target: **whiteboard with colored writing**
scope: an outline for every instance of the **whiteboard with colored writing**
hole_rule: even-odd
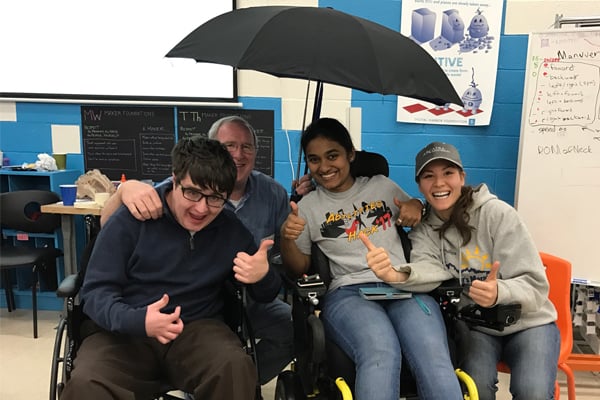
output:
[[[600,31],[596,29],[558,30],[530,34],[528,48],[515,203],[517,210],[524,220],[539,250],[570,260],[573,267],[573,281],[600,286],[600,152]]]

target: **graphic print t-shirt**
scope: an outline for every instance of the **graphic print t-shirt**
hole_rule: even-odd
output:
[[[377,247],[382,246],[388,251],[393,265],[405,262],[401,243],[396,230],[395,222],[399,213],[398,207],[393,202],[394,197],[403,202],[411,198],[398,185],[382,174],[371,178],[358,177],[352,187],[345,192],[339,193],[330,192],[320,187],[303,198],[298,204],[300,216],[306,220],[305,230],[296,242],[300,250],[305,254],[311,254],[311,243],[315,242],[329,258],[332,276],[331,290],[345,285],[380,281],[369,268],[366,262],[367,249],[357,236],[363,231]]]

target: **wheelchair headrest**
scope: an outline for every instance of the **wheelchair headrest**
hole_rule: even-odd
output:
[[[362,176],[371,177],[377,175],[382,175],[389,176],[389,168],[387,160],[381,154],[365,151],[356,151],[354,160],[350,166],[350,171],[353,176]]]

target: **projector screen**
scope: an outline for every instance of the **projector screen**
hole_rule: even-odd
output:
[[[136,100],[185,102],[214,101],[237,101],[234,69],[229,66],[196,62],[191,59],[164,58],[170,49],[201,24],[216,16],[234,9],[233,0],[25,0],[0,1],[0,39],[0,98],[23,99]]]

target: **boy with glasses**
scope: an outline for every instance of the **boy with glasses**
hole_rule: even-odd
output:
[[[81,293],[84,311],[90,318],[85,329],[94,331],[84,339],[76,357],[72,375],[63,392],[62,399],[116,399],[149,398],[160,391],[165,378],[173,387],[193,394],[196,399],[236,399],[245,400],[254,398],[257,380],[256,367],[236,336],[224,322],[224,305],[223,288],[228,280],[247,285],[250,296],[257,302],[270,302],[276,297],[281,283],[279,275],[269,268],[266,251],[273,242],[267,239],[258,248],[251,233],[231,212],[222,208],[234,188],[236,173],[235,164],[226,149],[217,141],[196,137],[180,140],[172,150],[173,172],[171,185],[162,185],[156,190],[164,209],[163,217],[155,220],[138,221],[124,208],[117,210],[98,235],[88,266]]]
[[[276,255],[279,240],[280,228],[290,211],[288,195],[283,186],[270,177],[254,169],[258,144],[256,134],[252,126],[244,119],[238,116],[227,116],[216,121],[209,130],[208,137],[220,141],[232,156],[236,167],[237,176],[232,193],[224,205],[225,209],[233,211],[236,215],[252,233],[258,246],[263,239],[275,239],[275,247],[271,252]],[[260,383],[265,384],[275,377],[293,358],[293,330],[290,305],[277,298],[269,303],[249,302],[248,313],[255,337],[260,339],[256,346]],[[101,219],[103,225],[118,206],[124,204],[135,218],[142,220],[160,218],[162,214],[162,203],[153,187],[135,180],[127,180],[104,206]],[[310,180],[305,177],[296,191],[303,194],[309,190]],[[171,180],[158,184],[157,189],[165,184],[169,185]]]

